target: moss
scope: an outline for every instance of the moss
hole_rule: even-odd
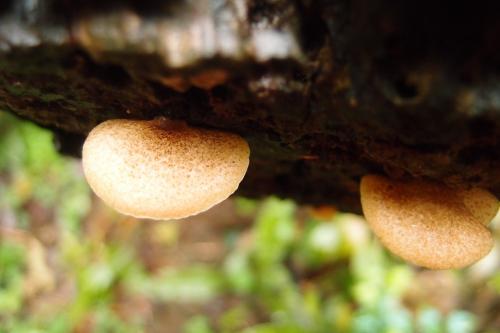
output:
[[[40,95],[41,100],[48,103],[53,102],[65,100],[65,96],[59,94],[49,93],[41,96]]]

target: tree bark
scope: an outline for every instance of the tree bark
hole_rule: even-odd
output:
[[[113,118],[149,119],[160,116],[184,120],[193,125],[240,133],[249,141],[251,148],[251,167],[238,193],[251,196],[274,194],[307,203],[330,203],[346,211],[360,212],[358,181],[367,173],[387,174],[391,178],[424,178],[443,182],[451,186],[482,186],[500,196],[500,25],[496,15],[500,8],[498,1],[465,5],[455,2],[420,1],[416,2],[344,0],[285,0],[115,1],[24,0],[1,2],[0,9],[0,107],[53,130],[63,152],[78,156],[85,135],[98,123]]]

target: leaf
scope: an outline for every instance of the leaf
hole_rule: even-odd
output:
[[[133,279],[129,280],[129,286],[132,291],[145,295],[155,300],[163,301],[192,302],[201,303],[209,300],[216,296],[221,292],[223,285],[223,279],[220,272],[214,268],[199,265],[176,269],[172,268],[164,270],[163,272],[153,278]]]
[[[292,201],[281,200],[274,198],[270,198],[265,201],[258,215],[256,222],[256,226],[254,230],[255,234],[255,256],[259,264],[264,265],[271,265],[283,259],[287,250],[291,244],[295,236],[295,223],[294,218],[295,206]]]
[[[207,317],[203,316],[197,316],[190,318],[185,324],[183,330],[184,333],[213,333],[212,329],[211,328]]]

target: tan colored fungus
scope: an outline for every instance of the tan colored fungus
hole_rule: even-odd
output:
[[[460,194],[466,207],[479,221],[487,226],[496,215],[499,209],[500,202],[492,193],[486,190],[479,188],[470,188],[472,189],[460,191]]]
[[[368,175],[362,178],[360,191],[363,211],[367,221],[379,239],[390,251],[408,261],[417,265],[433,269],[439,269],[462,268],[475,262],[487,254],[493,246],[493,239],[489,230],[485,227],[487,223],[486,219],[493,215],[493,194],[481,189],[463,190],[455,190],[440,184],[418,180],[404,182],[396,181],[380,176]]]
[[[187,127],[184,123],[162,120],[143,121],[133,120],[110,120],[100,124],[91,131],[83,147],[82,159],[84,172],[88,182],[96,194],[104,201],[119,212],[137,217],[157,219],[176,219],[196,214],[204,211],[224,200],[235,191],[245,174],[249,163],[249,147],[246,141],[238,135],[218,131]]]

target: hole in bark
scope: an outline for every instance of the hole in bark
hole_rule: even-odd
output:
[[[406,100],[411,99],[418,97],[419,93],[419,89],[417,85],[413,83],[409,82],[405,79],[401,78],[402,79],[398,79],[395,83],[395,90],[399,97]]]

